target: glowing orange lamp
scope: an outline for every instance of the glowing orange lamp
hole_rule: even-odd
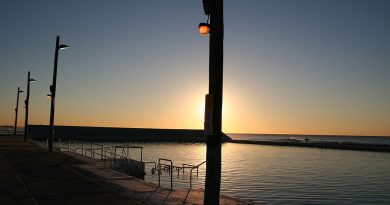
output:
[[[200,23],[198,27],[199,32],[201,36],[207,36],[209,34],[210,30],[210,25],[207,23]]]

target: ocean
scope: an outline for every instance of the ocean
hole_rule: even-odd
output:
[[[382,136],[345,136],[339,135],[341,136],[333,135],[294,135],[272,134],[228,134],[228,136],[235,140],[240,140],[263,141],[281,141],[296,140],[300,140],[302,141],[306,138],[310,139],[307,143],[314,142],[349,142],[367,144],[383,144],[390,145],[390,137]]]
[[[222,174],[221,193],[240,198],[267,204],[386,204],[390,204],[390,153],[312,148],[257,145],[246,144],[224,143],[222,147]],[[176,167],[183,164],[197,165],[206,160],[206,145],[201,143],[131,143],[129,144],[143,147],[143,161],[149,161],[158,162],[159,158],[171,159]],[[351,141],[379,144],[388,144],[388,138],[381,138],[373,139],[365,137],[309,137],[313,140]],[[233,139],[272,140],[288,139],[289,137],[304,138],[308,136],[260,135],[247,136],[241,135],[230,135]],[[189,169],[185,173],[173,171],[173,189],[189,188]],[[193,188],[203,188],[205,177],[205,165],[201,165],[199,171],[198,178],[194,171]],[[147,164],[145,180],[154,183],[158,184],[158,175],[152,173],[153,164]],[[161,176],[161,182],[164,187],[170,187],[168,172],[163,172]],[[129,157],[139,159],[139,152],[135,150]],[[104,144],[108,146],[113,144]]]

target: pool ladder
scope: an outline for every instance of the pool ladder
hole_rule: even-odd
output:
[[[154,174],[157,170],[158,178],[158,186],[162,185],[161,184],[161,179],[160,175],[161,175],[163,171],[168,172],[168,173],[170,176],[170,190],[173,190],[173,170],[174,168],[177,172],[178,176],[180,175],[180,171],[181,169],[184,176],[185,170],[186,169],[190,169],[190,188],[188,189],[192,189],[192,176],[193,170],[197,169],[196,170],[197,178],[199,174],[199,167],[207,162],[205,161],[197,165],[186,164],[182,164],[182,166],[174,166],[172,160],[163,158],[159,158],[159,160],[157,166],[154,167],[156,168],[152,168],[152,174]],[[165,162],[169,162],[169,164],[161,163],[162,161]]]

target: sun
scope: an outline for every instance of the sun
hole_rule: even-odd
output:
[[[190,95],[192,96],[188,98],[188,107],[191,111],[191,113],[187,118],[187,124],[191,127],[199,129],[203,129],[205,117],[205,98],[206,94],[198,94],[196,95]],[[222,121],[229,121],[230,115],[229,108],[228,110],[230,104],[228,101],[228,99],[224,99],[222,109]]]
[[[199,102],[197,102],[197,118],[200,119],[204,120],[205,110],[205,99],[201,99],[203,100],[199,100]],[[228,105],[227,101],[225,101],[223,102],[222,111],[222,117],[225,118],[228,116]]]
[[[203,121],[205,109],[205,103],[204,99],[202,100],[200,100],[197,104],[197,117],[198,119],[202,119]]]

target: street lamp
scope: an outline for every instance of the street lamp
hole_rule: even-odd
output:
[[[27,92],[25,102],[25,119],[24,136],[24,141],[28,140],[27,139],[27,135],[29,131],[28,129],[28,125],[29,109],[29,105],[30,89],[30,83],[37,81],[34,79],[30,78],[30,71],[28,71],[27,86]]]
[[[209,205],[219,204],[221,177],[221,140],[222,134],[221,130],[222,124],[222,110],[223,76],[223,37],[224,33],[223,20],[223,0],[203,0],[203,6],[205,14],[210,18],[210,24],[206,23],[201,23],[198,28],[201,35],[206,35],[210,32],[209,61],[209,93],[206,97],[205,118],[205,134],[207,137],[206,164],[206,177],[204,197],[204,204]]]
[[[210,25],[207,23],[200,23],[198,27],[198,30],[201,36],[207,36],[209,34],[210,30]]]
[[[59,50],[65,49],[69,47],[69,46],[62,44],[60,44],[60,36],[57,36],[56,38],[55,55],[54,62],[53,81],[52,85],[50,85],[50,93],[48,96],[50,95],[51,101],[50,120],[49,132],[48,143],[48,148],[49,152],[52,152],[53,150],[53,141],[54,135],[53,137],[54,129],[54,120],[55,106],[56,88],[57,72],[58,60],[58,56]]]
[[[205,134],[207,137],[206,164],[206,178],[204,196],[204,204],[208,205],[215,204],[219,204],[219,200],[221,184],[221,162],[222,114],[222,96],[223,74],[223,35],[224,31],[223,26],[223,0],[203,0],[203,6],[204,12],[210,19],[210,24],[206,23],[199,24],[199,33],[204,36],[210,33],[209,60],[209,93],[206,97],[205,118]]]
[[[210,17],[209,13],[206,13],[206,9],[205,11],[206,15],[207,15],[207,19],[206,23],[203,22],[199,24],[198,29],[199,32],[201,36],[206,36],[210,33],[210,29],[209,18]]]
[[[19,99],[19,94],[25,91],[20,90],[20,86],[18,86],[17,97],[17,99],[15,111],[15,116],[14,131],[14,137],[16,137],[17,125],[18,115]]]

